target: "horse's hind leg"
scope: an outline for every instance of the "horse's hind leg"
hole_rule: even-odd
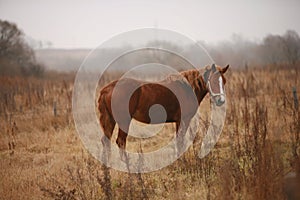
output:
[[[118,136],[116,142],[119,147],[120,148],[124,150],[125,150],[126,146],[126,142],[127,134],[128,133],[124,132],[120,127],[119,130]]]
[[[108,121],[104,124],[106,125],[102,125],[103,127],[104,135],[101,139],[102,142],[105,142],[106,138],[109,140],[111,140],[111,139],[115,125],[116,124],[115,120],[112,119]]]
[[[123,129],[119,128],[118,136],[116,142],[119,148],[120,156],[123,161],[126,161],[127,157],[126,150],[125,152],[126,146],[126,141],[127,135],[129,128],[129,124],[125,126],[121,126],[124,128],[126,128],[126,130],[121,130]]]
[[[100,123],[103,129],[103,131],[106,137],[110,140],[112,136],[114,128],[116,123],[115,121],[108,111],[101,113],[100,118]],[[102,136],[102,140],[103,142],[103,138]],[[105,110],[107,110],[106,108]]]
[[[106,96],[105,94],[101,94],[99,98],[98,105],[98,109],[100,113],[100,123],[102,127],[103,131],[105,135],[101,138],[102,142],[106,141],[105,140],[105,136],[109,139],[110,140],[112,136],[113,131],[116,123],[107,106],[106,100]]]
[[[102,105],[99,104],[100,116],[100,123],[102,127],[104,134],[101,139],[101,141],[106,151],[107,149],[109,154],[111,147],[111,140],[110,142],[113,132],[114,128],[116,123],[114,119],[111,115],[107,107],[106,106],[105,102],[102,101]]]

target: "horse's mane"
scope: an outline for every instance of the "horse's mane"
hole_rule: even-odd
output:
[[[204,80],[202,75],[203,75],[205,69],[201,68],[203,69],[193,69],[180,72],[181,73],[172,74],[168,76],[163,80],[160,82],[164,84],[166,83],[179,82],[190,87],[195,91],[196,90],[203,90],[206,88],[206,84]],[[126,83],[129,81],[135,80],[136,81],[142,81],[140,80],[129,78],[124,78],[123,77],[122,82]],[[102,90],[107,87],[111,87],[110,86],[109,84],[100,89]],[[116,81],[111,82],[111,83],[120,81],[114,80]],[[147,81],[143,81],[141,82],[145,82]]]
[[[202,78],[203,70],[204,69],[191,69],[193,70],[189,70],[183,71],[178,74],[172,74],[168,76],[165,80],[168,81],[178,81],[184,84],[187,84],[191,86],[193,90],[199,89],[199,90],[204,88],[205,87],[205,83],[203,77]]]

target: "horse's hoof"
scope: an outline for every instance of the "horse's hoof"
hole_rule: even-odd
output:
[[[119,152],[121,161],[126,162],[128,161],[128,156],[126,151],[125,150],[121,150],[120,148]]]

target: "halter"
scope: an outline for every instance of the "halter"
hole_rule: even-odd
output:
[[[219,83],[220,91],[219,93],[214,93],[212,90],[210,82],[210,77],[208,78],[207,83],[206,85],[209,90],[210,95],[213,97],[218,96],[225,96],[222,85],[221,86],[221,82],[220,78],[221,80],[222,78],[220,75],[219,79]]]
[[[225,98],[225,92],[224,94],[223,88],[221,84],[221,82],[219,79],[220,92],[218,93],[214,93],[211,88],[210,81],[211,75],[207,80],[206,86],[209,90],[210,95],[213,97],[218,96],[224,96]],[[204,78],[203,77],[201,74],[195,78],[195,80],[199,78],[200,77]],[[222,76],[218,77],[221,78],[221,77]],[[224,89],[225,91],[225,88]]]

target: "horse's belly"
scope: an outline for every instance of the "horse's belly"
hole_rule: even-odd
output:
[[[181,116],[184,117],[189,117],[194,109],[194,102],[189,101],[189,96],[184,96],[187,95],[183,92],[181,92],[183,97],[183,105],[180,104],[176,96],[172,91],[165,87],[160,85],[152,84],[146,84],[148,85],[143,85],[139,91],[139,94],[134,94],[131,100],[130,107],[130,112],[132,117],[138,121],[145,123],[152,124],[156,124],[172,122],[177,122],[181,120]]]
[[[145,117],[138,116],[134,116],[133,118],[138,121],[143,123],[150,124],[156,124],[169,123],[176,122],[176,120],[172,119],[150,119],[150,117],[147,117],[143,116]]]
[[[169,107],[164,107],[161,105],[157,104],[152,107],[151,106],[147,107],[150,109],[137,109],[131,117],[138,121],[144,123],[152,124],[169,123],[178,121],[180,118],[180,113],[178,113],[178,109],[173,109],[175,110],[169,109],[167,108]]]

